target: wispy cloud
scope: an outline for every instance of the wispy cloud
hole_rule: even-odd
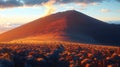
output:
[[[20,23],[1,23],[0,26],[0,34],[11,29],[12,29],[21,25]]]
[[[120,12],[120,10],[116,11],[119,12]]]
[[[52,5],[57,1],[55,0],[49,0],[48,2],[42,3],[42,7],[43,5],[46,9],[46,11],[44,15],[45,16],[52,14],[54,11],[55,13],[56,8]]]
[[[86,4],[95,3],[92,5],[97,5],[97,3],[100,3],[104,1],[109,1],[107,0],[0,0],[0,8],[5,8],[16,7],[29,6],[42,5],[44,3],[46,3],[50,1],[55,1],[54,5],[55,4],[60,4],[73,3],[82,3]],[[119,2],[120,2],[120,0],[115,0]]]
[[[116,0],[119,1],[120,3],[120,0]]]
[[[0,0],[0,8],[3,8],[14,7],[22,6],[23,5],[20,1],[16,0]]]
[[[111,11],[108,9],[101,9],[101,12],[105,12],[106,13]]]

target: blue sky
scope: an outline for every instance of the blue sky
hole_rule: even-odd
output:
[[[68,10],[76,10],[83,13],[95,18],[106,22],[111,21],[120,21],[120,0],[116,1],[118,0],[93,0],[95,1],[80,0],[81,1],[77,0],[66,0],[68,1],[62,0],[35,0],[39,2],[34,2],[34,0],[20,0],[20,2],[16,2],[19,0],[11,0],[11,2],[9,3],[10,0],[0,0],[0,32],[7,31],[5,30],[11,29],[20,25],[23,24],[27,23],[41,17],[51,14],[58,12],[60,12]],[[22,2],[24,2],[23,4],[25,5],[21,5]],[[52,11],[48,14],[47,12],[51,11],[50,10]],[[12,26],[9,26],[10,25]]]

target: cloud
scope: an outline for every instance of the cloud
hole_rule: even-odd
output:
[[[50,1],[48,0],[20,0],[22,1],[24,5],[39,5],[43,3]]]
[[[107,0],[0,0],[0,8],[6,8],[15,7],[28,6],[41,5],[43,4],[41,3],[46,3],[50,1],[55,1],[54,5],[55,4],[60,4],[73,3],[82,3],[87,4],[94,3],[95,6],[97,2],[98,3],[105,1],[109,1]],[[115,0],[119,2],[120,2],[120,0]]]
[[[3,23],[1,24],[0,25],[0,33],[2,33],[14,28],[19,26],[23,24],[17,23]]]
[[[119,2],[120,2],[120,0],[116,0]]]
[[[71,2],[78,3],[78,2],[81,3],[88,3],[99,2],[106,1],[104,0],[57,0],[58,3],[73,3]]]
[[[2,23],[1,22],[0,27],[7,28],[15,27],[23,24],[21,23]]]
[[[108,9],[101,9],[101,12],[110,12],[110,10]]]
[[[117,10],[117,12],[120,12],[120,10]]]
[[[3,8],[14,7],[22,6],[23,4],[18,0],[0,0],[0,8]]]
[[[53,6],[56,1],[57,0],[49,0],[48,2],[42,3],[42,7],[43,5],[46,9],[46,11],[44,15],[42,16],[46,16],[51,14],[56,11],[56,8]]]
[[[97,3],[93,2],[95,3],[91,3],[91,5],[96,6],[101,4]]]
[[[0,34],[8,30],[8,28],[6,28],[0,27]]]

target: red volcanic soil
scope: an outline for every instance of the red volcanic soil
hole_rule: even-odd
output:
[[[6,42],[15,40],[26,39],[42,40],[47,40],[68,41],[76,41],[88,43],[110,43],[108,44],[115,43],[120,43],[120,27],[119,29],[114,25],[108,24],[99,20],[93,18],[79,12],[72,10],[69,11],[61,12],[44,17],[31,22],[27,24],[23,25],[19,27],[4,33],[0,35],[0,42]]]

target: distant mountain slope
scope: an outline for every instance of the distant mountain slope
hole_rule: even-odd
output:
[[[115,25],[109,24],[93,18],[79,12],[72,10],[69,11],[61,12],[54,14],[50,15],[46,17],[41,18],[24,25],[23,25],[19,27],[4,33],[0,35],[0,42],[4,42],[16,40],[38,40],[43,41],[41,40],[48,41],[46,40],[57,41],[77,41],[85,43],[97,43],[114,44],[119,44],[120,42],[120,28],[116,27]]]

